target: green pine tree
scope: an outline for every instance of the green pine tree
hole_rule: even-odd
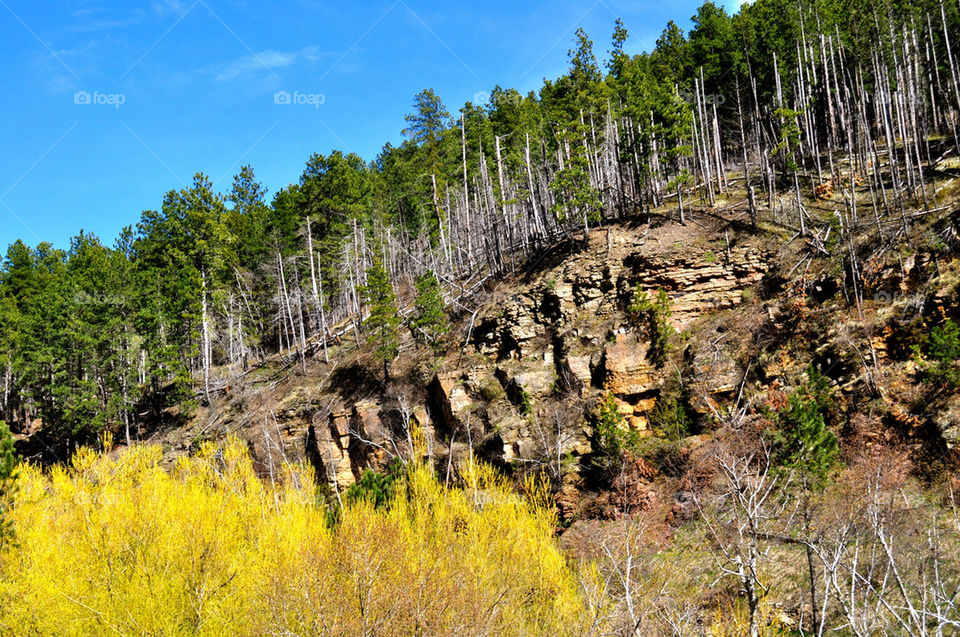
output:
[[[389,380],[389,366],[399,352],[399,327],[400,321],[397,305],[397,298],[385,268],[379,259],[375,259],[367,271],[367,285],[363,287],[362,294],[370,310],[370,314],[364,323],[364,327],[367,333],[368,344],[373,348],[376,358],[382,362],[385,382]]]
[[[957,366],[957,362],[960,358],[960,325],[951,320],[947,320],[943,325],[934,327],[923,343],[915,346],[914,351],[917,362],[926,374],[925,381],[952,388],[960,388],[960,370]]]
[[[416,286],[415,313],[411,323],[417,339],[430,346],[438,357],[442,355],[444,348],[442,339],[449,331],[450,327],[440,286],[435,275],[432,271],[428,271],[416,279]]]
[[[780,460],[783,465],[798,472],[804,484],[815,489],[821,488],[827,481],[831,472],[839,461],[839,446],[837,437],[827,426],[823,411],[831,405],[827,380],[811,367],[808,371],[808,382],[789,396],[787,406],[777,414],[775,419],[778,426],[776,437],[778,443]]]
[[[635,327],[646,327],[650,341],[650,357],[656,366],[663,366],[672,348],[671,339],[675,332],[674,328],[669,319],[672,314],[669,297],[662,287],[658,289],[656,297],[651,301],[647,294],[638,284],[635,289],[632,301],[626,310]]]

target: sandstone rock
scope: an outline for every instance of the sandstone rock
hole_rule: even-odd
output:
[[[639,433],[648,433],[648,422],[646,418],[641,416],[630,416],[627,420],[630,429]]]
[[[491,417],[491,430],[499,435],[502,442],[502,460],[509,463],[518,457],[522,457],[519,448],[524,433],[525,420],[512,410],[502,410]]]
[[[417,405],[412,409],[410,426],[420,428],[423,435],[427,440],[432,440],[435,436],[435,428],[429,414],[427,407],[424,405]]]
[[[614,343],[607,345],[604,352],[604,388],[618,395],[632,395],[645,393],[658,388],[662,373],[651,364],[648,358],[649,344],[638,340],[635,335],[623,334],[617,336]]]
[[[532,439],[525,437],[518,439],[514,446],[516,451],[516,457],[523,459],[533,459],[545,452],[539,444]]]
[[[703,414],[710,413],[710,409],[701,398],[732,394],[738,390],[742,379],[742,371],[737,363],[729,354],[727,344],[719,341],[711,343],[694,343],[691,347],[692,355],[691,367],[693,372],[688,395],[693,397],[691,406],[696,411]]]
[[[350,419],[351,415],[349,411],[345,410],[339,410],[331,413],[330,418],[330,430],[333,436],[338,439],[350,436],[349,434]]]
[[[960,396],[952,396],[947,401],[945,405],[937,411],[934,418],[934,422],[949,449],[954,449],[960,442]]]
[[[586,427],[581,427],[574,431],[570,437],[564,439],[561,445],[561,454],[565,454],[569,453],[577,456],[581,456],[589,454],[593,452],[593,448],[589,438],[592,434],[592,430]]]
[[[589,355],[569,356],[566,357],[567,368],[573,376],[581,382],[585,387],[589,387],[592,381],[592,370],[593,368],[591,356]]]
[[[444,424],[449,430],[457,423],[464,423],[466,415],[473,403],[462,382],[462,373],[454,372],[439,373],[431,385],[430,390],[433,398],[441,409],[443,414]]]
[[[352,418],[355,430],[368,439],[376,439],[381,437],[383,433],[381,424],[380,413],[380,404],[375,400],[366,400],[355,403]]]
[[[353,484],[356,480],[353,470],[353,463],[350,456],[350,449],[351,439],[349,432],[351,412],[342,408],[329,414],[327,427],[315,427],[316,440],[312,442],[317,446],[313,450],[327,475],[318,477],[325,478],[331,483],[335,482],[338,488],[346,488]]]
[[[535,399],[549,395],[554,391],[557,379],[555,364],[554,366],[551,353],[546,359],[530,357],[521,361],[514,361],[506,362],[498,366],[497,374],[504,386],[509,387],[521,388],[528,396]]]

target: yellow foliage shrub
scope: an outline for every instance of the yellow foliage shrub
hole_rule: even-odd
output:
[[[715,615],[707,633],[711,637],[743,637],[751,634],[750,623],[750,614],[746,604],[741,600],[737,600],[726,607],[721,604],[716,609]],[[761,601],[756,616],[756,628],[758,637],[777,637],[795,634],[792,628],[795,623],[792,619],[774,608],[765,601]]]
[[[13,511],[18,544],[0,555],[0,634],[307,635],[587,635],[597,629],[578,589],[577,579],[553,543],[554,513],[534,498],[519,498],[488,468],[473,463],[464,468],[464,487],[445,489],[425,467],[414,467],[389,508],[375,509],[365,502],[347,506],[337,527],[328,527],[324,510],[316,505],[311,473],[289,466],[280,487],[260,481],[243,446],[234,440],[221,447],[206,446],[197,457],[181,460],[171,473],[161,467],[158,447],[136,447],[111,458],[82,450],[69,467],[47,471],[24,466]]]

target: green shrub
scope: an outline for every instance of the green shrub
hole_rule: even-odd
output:
[[[960,388],[960,371],[956,364],[960,356],[960,327],[953,320],[948,320],[941,326],[936,326],[920,344],[914,346],[914,352],[918,363],[926,374],[926,381],[954,388]]]
[[[362,501],[370,501],[376,509],[385,506],[392,500],[395,494],[396,483],[402,476],[404,466],[400,458],[393,458],[390,463],[386,473],[381,474],[369,469],[365,469],[359,481],[349,487],[346,493],[346,500],[351,503]]]
[[[619,473],[623,467],[624,459],[624,453],[637,448],[640,440],[639,435],[625,426],[625,420],[618,408],[613,393],[607,393],[600,402],[598,413],[594,426],[594,438],[595,446],[594,465],[605,477],[610,478]]]
[[[656,366],[660,367],[665,363],[671,350],[671,338],[676,333],[669,319],[672,313],[669,298],[665,290],[660,286],[655,297],[652,301],[638,283],[634,291],[633,299],[627,309],[628,315],[635,327],[646,327],[651,342],[650,351],[650,357]]]
[[[650,422],[655,434],[676,441],[690,435],[693,422],[688,412],[682,382],[678,374],[675,381],[667,385],[662,392],[650,414]]]
[[[828,380],[811,367],[808,371],[808,382],[789,395],[786,406],[771,417],[777,426],[775,437],[777,459],[782,466],[798,471],[805,480],[815,487],[822,487],[826,482],[830,473],[839,461],[839,445],[837,436],[827,427],[824,414],[833,404]]]

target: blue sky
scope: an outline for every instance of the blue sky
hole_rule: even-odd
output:
[[[110,245],[123,225],[135,224],[143,210],[159,208],[164,192],[187,185],[196,171],[203,171],[225,192],[242,164],[251,164],[271,193],[297,179],[310,153],[340,149],[372,159],[386,141],[397,143],[414,95],[423,88],[434,87],[452,113],[496,84],[527,91],[562,73],[575,28],[583,26],[594,40],[598,56],[608,49],[614,19],[621,16],[630,32],[629,53],[649,49],[670,18],[686,29],[700,1],[607,0],[449,3],[432,0],[379,0],[349,3],[313,0],[279,0],[269,3],[246,0],[76,0],[72,1],[0,0],[0,248],[20,237],[32,245],[44,240],[66,249],[70,237],[85,229]]]

